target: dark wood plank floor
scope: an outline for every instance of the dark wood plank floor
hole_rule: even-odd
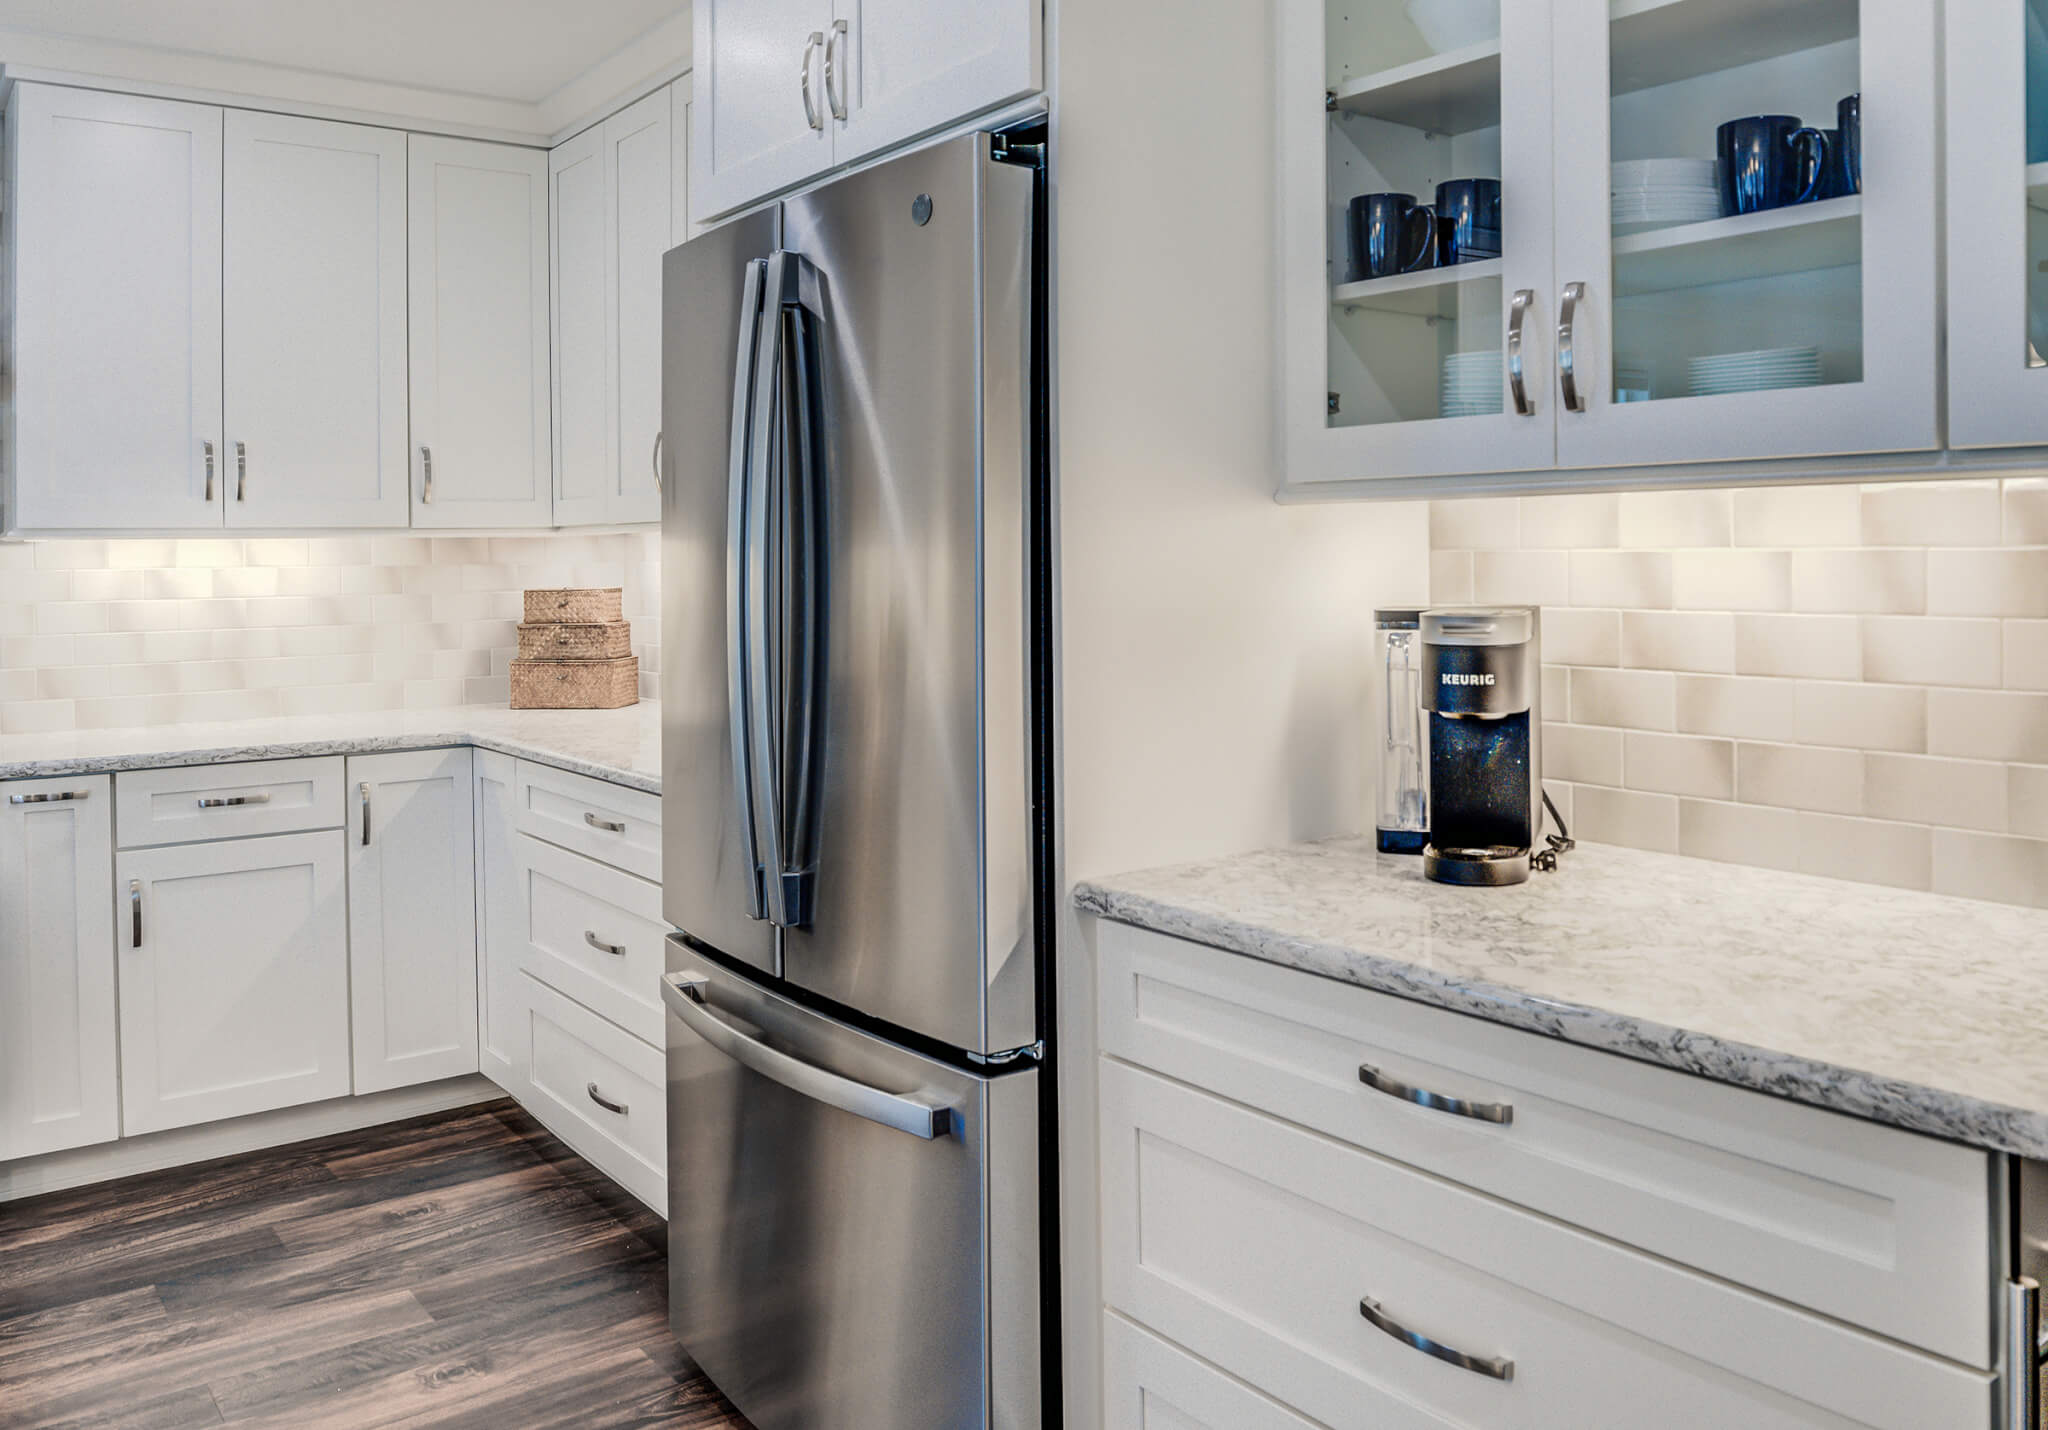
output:
[[[0,1428],[169,1430],[221,1426],[340,1430],[426,1426],[478,1430],[657,1426],[667,1430],[747,1430],[746,1423],[692,1367],[667,1332],[663,1225],[508,1101],[0,1205]]]

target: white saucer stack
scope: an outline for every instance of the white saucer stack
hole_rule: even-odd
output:
[[[1504,410],[1504,359],[1500,351],[1481,351],[1454,354],[1443,358],[1440,414],[1445,418],[1498,414]]]
[[[1724,354],[1691,359],[1688,364],[1689,390],[1697,396],[1752,392],[1818,386],[1822,380],[1820,354],[1818,347],[1800,347]]]
[[[1620,161],[1612,165],[1611,201],[1613,226],[1617,232],[1628,233],[1722,218],[1717,161],[1712,159],[1666,158]]]

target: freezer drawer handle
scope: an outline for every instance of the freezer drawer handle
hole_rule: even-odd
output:
[[[1359,1309],[1361,1316],[1377,1329],[1412,1348],[1464,1370],[1505,1382],[1511,1382],[1515,1376],[1513,1359],[1481,1357],[1458,1351],[1409,1328],[1386,1313],[1379,1303],[1369,1298],[1360,1298]]]
[[[1361,1064],[1357,1072],[1360,1082],[1384,1094],[1411,1102],[1419,1106],[1460,1116],[1503,1125],[1511,1124],[1513,1120],[1513,1104],[1477,1102],[1437,1093],[1405,1083],[1388,1075],[1371,1065]]]
[[[690,970],[662,978],[662,1000],[683,1024],[720,1052],[745,1067],[804,1096],[879,1124],[929,1141],[952,1134],[952,1109],[877,1089],[790,1056],[740,1032],[711,1012],[706,996],[708,977]]]

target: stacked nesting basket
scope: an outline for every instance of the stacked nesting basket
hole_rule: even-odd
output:
[[[622,588],[528,589],[524,594],[524,621],[518,626],[518,654],[510,663],[511,706],[516,709],[613,709],[634,705],[638,699],[638,661],[630,652],[630,625],[622,616]]]

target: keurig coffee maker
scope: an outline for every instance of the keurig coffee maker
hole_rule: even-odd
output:
[[[1424,874],[1435,881],[1467,885],[1509,885],[1527,881],[1542,826],[1540,671],[1540,611],[1533,607],[1431,609],[1421,614],[1423,708],[1429,712],[1429,842],[1424,852]]]

